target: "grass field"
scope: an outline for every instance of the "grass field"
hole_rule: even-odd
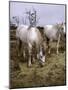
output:
[[[16,52],[16,45],[14,37],[12,41],[12,39],[9,40],[11,41],[10,44],[10,85],[11,83],[10,88],[15,88],[28,87],[32,87],[47,86],[55,86],[60,85],[58,86],[63,85],[67,84],[66,83],[66,75],[65,60],[65,52],[62,47],[62,49],[60,49],[60,53],[58,55],[56,54],[55,45],[53,42],[52,46],[53,48],[51,53],[50,55],[46,54],[46,61],[44,67],[40,67],[39,63],[36,59],[36,62],[31,66],[33,67],[28,68],[27,66],[27,62],[20,61],[18,60]],[[20,67],[20,69],[17,68],[16,64],[15,64],[17,60],[19,61],[18,63]],[[11,32],[10,35],[11,37],[13,34],[11,36]],[[21,59],[23,60],[22,56]],[[15,35],[15,34],[13,31],[14,35]],[[14,39],[14,43],[13,41]]]

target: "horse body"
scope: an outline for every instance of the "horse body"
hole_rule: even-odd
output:
[[[49,54],[51,50],[50,46],[50,43],[53,41],[57,41],[57,54],[60,52],[58,51],[60,40],[64,35],[65,32],[63,24],[58,24],[54,25],[47,25],[45,26],[43,31],[45,36],[47,37],[49,42],[48,41],[49,50]]]
[[[38,55],[39,55],[39,61],[40,59],[42,63],[43,62],[45,61],[45,55],[43,55],[43,48],[42,50],[43,44],[42,46],[43,39],[39,31],[36,27],[31,27],[23,25],[22,25],[18,27],[16,31],[16,35],[18,39],[19,38],[22,42],[25,48],[26,47],[28,50],[29,57],[28,62],[28,66],[31,66],[31,60],[32,52],[34,51],[32,51],[34,46],[35,49],[34,50],[36,50]],[[42,54],[40,54],[41,51]],[[43,58],[43,56],[44,56],[44,57]],[[43,59],[44,59],[44,60],[43,61]]]
[[[19,38],[20,38],[20,40],[25,42],[26,44],[27,37],[26,39],[27,35],[27,29],[28,27],[24,25],[21,25],[17,28],[16,33],[16,37]],[[24,30],[24,28],[25,28],[25,29]],[[23,30],[22,31],[22,29],[23,29]]]
[[[57,40],[57,36],[58,38],[57,33],[58,30],[52,25],[46,25],[44,28],[44,33],[47,37],[48,39]],[[56,29],[56,30],[55,31],[55,29]]]
[[[65,23],[61,23],[61,24],[50,25],[46,25],[43,27],[38,26],[37,28],[38,28],[45,41],[47,41],[47,45],[49,49],[48,53],[50,54],[51,48],[51,42],[56,41],[57,45],[56,44],[57,50],[57,55],[59,52],[58,48],[59,49],[60,40],[61,41],[65,42],[66,36]]]

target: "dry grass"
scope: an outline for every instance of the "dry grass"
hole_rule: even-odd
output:
[[[37,62],[34,64],[33,65],[31,68],[28,68],[26,62],[24,63],[19,63],[21,71],[16,71],[11,73],[13,74],[9,76],[11,76],[11,87],[13,88],[22,87],[26,87],[41,86],[50,86],[54,85],[52,86],[57,85],[65,85],[65,57],[64,53],[62,54],[61,54],[58,56],[54,54],[52,55],[48,58],[47,59],[45,63],[45,66],[44,67],[40,67],[38,62]]]
[[[56,56],[55,50],[55,46],[53,43],[52,46],[54,49],[53,51],[52,49],[51,55],[48,55],[47,53],[46,57],[46,61],[44,67],[40,67],[39,63],[36,59],[36,62],[31,66],[33,67],[28,68],[27,66],[27,62],[23,62],[19,61],[18,63],[20,67],[20,69],[16,68],[18,67],[14,65],[17,65],[13,62],[17,61],[17,59],[18,59],[16,55],[16,50],[15,52],[16,48],[15,49],[16,45],[11,44],[10,50],[11,48],[10,57],[10,67],[11,65],[10,70],[10,88],[15,88],[28,87],[32,87],[47,86],[52,86],[61,85],[65,85],[66,83],[66,76],[65,78],[66,74],[65,61],[65,50],[64,53],[62,49],[60,49],[60,53],[57,55]]]

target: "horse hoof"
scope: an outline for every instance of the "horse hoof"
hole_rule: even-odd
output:
[[[59,53],[60,52],[57,52],[57,56]]]
[[[36,63],[35,62],[35,60],[32,60],[32,64]]]
[[[47,53],[50,54],[50,52]]]
[[[29,68],[33,66],[32,65],[28,65]]]

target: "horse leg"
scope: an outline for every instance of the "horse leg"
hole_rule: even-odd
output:
[[[17,55],[19,58],[20,54],[20,39],[18,37],[16,43],[18,44],[16,45]]]
[[[36,55],[36,50],[33,46],[32,51],[32,63],[35,63]]]
[[[28,65],[28,67],[31,67],[31,53],[29,53]]]
[[[61,35],[59,33],[57,44],[57,55],[59,53],[59,49],[60,37]]]
[[[32,53],[32,64],[35,63],[35,55],[36,54]]]
[[[14,62],[15,64],[16,69],[19,69],[20,71],[19,60],[19,39],[17,37],[16,45],[17,57],[16,61]]]
[[[29,54],[28,63],[28,67],[31,67],[31,64],[32,54],[31,50],[32,52],[31,48],[28,48],[28,56]]]
[[[52,39],[50,39],[48,45],[48,54],[52,53],[51,52],[51,45]]]

